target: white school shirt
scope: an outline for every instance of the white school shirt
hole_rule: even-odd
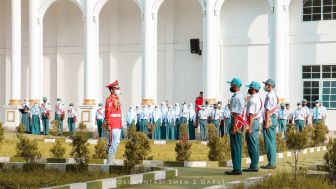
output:
[[[212,116],[211,114],[212,118],[212,119],[217,120],[219,120],[221,116],[220,117],[221,111],[220,109],[215,109],[215,107],[212,111]]]
[[[282,120],[287,120],[289,116],[289,114],[287,110],[285,109],[281,109],[281,107],[278,111],[278,118]]]
[[[105,112],[104,108],[99,108],[98,110],[97,108],[96,115],[96,119],[100,119],[101,120],[105,118]]]
[[[272,109],[276,108],[277,104],[277,98],[275,94],[274,90],[271,90],[266,96],[265,100],[265,104],[264,105],[265,111],[270,110],[274,110]],[[272,115],[276,113],[276,111],[272,113]]]
[[[293,114],[294,119],[295,121],[298,120],[305,120],[306,115],[305,110],[301,108],[302,109],[296,109]]]
[[[245,105],[245,100],[243,96],[240,92],[237,92],[236,94],[235,92],[231,98],[230,105],[231,103],[231,111],[232,113],[236,113],[241,115],[243,113]]]
[[[76,112],[75,108],[69,108],[67,112],[68,118],[73,118],[77,116],[77,112]]]
[[[260,111],[262,107],[260,106],[262,106],[261,101],[257,94],[253,94],[247,104],[247,114],[257,114],[255,118],[256,118],[256,119],[260,117],[260,112],[262,111]]]

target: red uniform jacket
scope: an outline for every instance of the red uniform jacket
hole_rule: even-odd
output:
[[[106,124],[109,128],[114,129],[121,129],[122,127],[122,121],[121,106],[120,101],[118,96],[114,94],[112,94],[106,99],[105,108],[105,118]]]
[[[196,108],[197,113],[199,110],[200,110],[203,103],[203,98],[201,97],[197,97],[195,102]]]

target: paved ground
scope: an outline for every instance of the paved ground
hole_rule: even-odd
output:
[[[245,173],[240,176],[230,176],[224,175],[224,171],[231,169],[227,167],[221,168],[176,168],[179,170],[179,174],[178,178],[165,180],[155,183],[148,183],[140,185],[126,187],[129,189],[167,189],[165,188],[174,189],[198,189],[214,185],[220,185],[224,183],[236,180],[243,180],[246,178],[259,176],[264,175],[270,173],[276,173],[282,171],[290,171],[293,160],[291,157],[282,159],[278,159],[277,165],[277,169],[269,171],[261,169],[258,173]],[[308,154],[304,156],[301,155],[300,161],[301,161],[300,165],[306,168],[310,168],[317,164],[323,164],[323,156],[324,152],[320,152],[318,153]]]

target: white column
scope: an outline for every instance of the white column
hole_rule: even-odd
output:
[[[220,79],[220,46],[219,42],[220,18],[220,12],[215,9],[216,0],[203,0],[206,8],[203,12],[203,52],[204,50],[203,57],[203,63],[204,71],[203,75],[204,98],[209,101],[209,103],[213,104],[219,99]]]
[[[32,103],[37,100],[40,100],[42,96],[42,72],[43,50],[43,41],[42,43],[43,37],[43,19],[38,18],[38,9],[39,5],[38,1],[32,1],[29,1],[29,45],[30,67],[30,79],[29,86],[30,102]]]
[[[85,45],[84,80],[84,98],[83,105],[79,106],[79,122],[82,122],[87,125],[87,129],[90,131],[96,130],[95,122],[96,102],[98,95],[98,72],[99,50],[99,17],[94,17],[93,12],[97,1],[91,0],[86,0],[86,15],[84,16],[85,34]]]
[[[12,25],[11,29],[12,43],[12,52],[11,77],[11,94],[10,105],[19,105],[21,101],[21,47],[21,0],[12,0],[11,3],[11,13]]]
[[[289,92],[288,88],[289,84],[289,30],[289,17],[288,8],[291,0],[276,0],[274,3],[274,43],[274,69],[276,85],[276,89],[278,97],[282,101],[288,100],[289,96]]]
[[[86,5],[85,28],[85,68],[84,78],[85,76],[84,83],[85,81],[84,88],[84,105],[95,105],[97,96],[98,87],[97,86],[98,76],[97,72],[99,56],[99,18],[97,17],[93,17],[93,13],[95,1],[86,1]]]
[[[142,92],[143,104],[147,104],[155,102],[157,98],[157,12],[154,12],[152,6],[154,0],[143,0],[144,6],[142,25],[143,27],[143,55],[142,88],[143,86]]]

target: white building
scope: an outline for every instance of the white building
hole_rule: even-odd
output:
[[[98,102],[104,101],[109,92],[104,86],[118,78],[123,91],[122,100],[124,111],[129,106],[141,103],[168,101],[173,102],[193,102],[199,91],[204,90],[205,98],[213,102],[220,99],[226,102],[230,95],[226,81],[235,76],[241,78],[244,85],[254,80],[261,82],[269,78],[275,79],[277,83],[276,89],[279,97],[284,101],[290,101],[294,109],[297,101],[305,98],[311,102],[317,98],[321,99],[328,109],[327,126],[336,131],[336,124],[332,120],[336,113],[336,0],[0,0],[0,105],[0,119],[8,125],[16,125],[17,117],[16,106],[20,100],[26,97],[33,101],[49,96],[53,108],[59,96],[67,105],[72,102],[81,109],[80,119],[93,123],[93,110]],[[190,41],[193,37],[200,39],[202,55],[190,54]]]

